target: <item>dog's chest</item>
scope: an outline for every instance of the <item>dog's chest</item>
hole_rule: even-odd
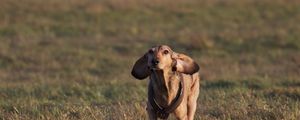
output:
[[[163,80],[161,79],[154,79],[157,77],[151,76],[151,80],[149,84],[154,88],[154,96],[158,103],[159,104],[163,106],[168,106],[173,100],[176,96],[179,88],[180,81],[180,77],[176,74],[172,75],[166,75]]]

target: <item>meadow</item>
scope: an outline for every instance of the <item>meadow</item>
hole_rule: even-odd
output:
[[[145,110],[147,94],[147,84],[148,80],[138,81],[130,75],[131,68],[135,61],[151,47],[160,44],[170,45],[175,51],[187,54],[200,64],[201,87],[195,119],[208,120],[300,120],[300,1],[294,0],[158,0],[83,0],[0,0],[0,120],[66,119],[101,120],[128,120],[147,119],[147,115]]]

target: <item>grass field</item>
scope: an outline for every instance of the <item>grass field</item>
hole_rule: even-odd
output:
[[[175,51],[185,53],[193,57],[201,65],[201,87],[195,119],[211,120],[300,120],[300,2],[296,0],[160,0],[50,0],[0,0],[0,120],[35,119],[77,119],[124,120],[147,119],[145,104],[147,93],[146,86],[148,80],[138,81],[130,75],[131,68],[136,59],[142,55],[152,46],[160,44],[166,44],[173,47]]]

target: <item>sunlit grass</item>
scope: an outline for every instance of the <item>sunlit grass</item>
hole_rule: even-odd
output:
[[[298,1],[271,0],[258,1],[254,0],[239,1],[235,0],[206,0],[202,1],[190,0],[163,1],[111,0],[96,1],[92,0],[83,1],[77,0],[67,1],[53,0],[49,1],[29,0],[24,1],[8,0],[0,0],[0,119],[119,119],[146,119],[147,115],[145,110],[147,94],[147,80],[141,81],[136,80],[130,75],[131,65],[151,47],[158,44],[166,44],[171,46],[175,51],[187,54],[196,60],[201,66],[201,90],[199,98],[196,119],[212,120],[219,119],[243,119],[260,120],[289,119],[293,120],[300,119],[300,84],[299,80],[300,44],[300,28],[298,21],[300,21],[300,9]]]

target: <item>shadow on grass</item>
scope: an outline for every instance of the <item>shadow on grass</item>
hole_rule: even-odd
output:
[[[257,90],[261,90],[269,87],[270,85],[268,82],[260,80],[254,79],[250,79],[252,80],[244,80],[240,82],[241,85],[247,88]]]
[[[201,81],[201,87],[205,89],[225,89],[240,88],[244,88],[254,90],[262,90],[267,89],[275,85],[269,81],[262,79],[246,79],[244,80],[223,80],[205,81]],[[285,84],[288,86],[298,86],[298,84]],[[300,82],[299,85],[300,87]]]
[[[237,86],[237,83],[233,81],[220,80],[218,81],[207,81],[200,86],[203,87],[205,89],[211,89],[222,88],[220,89],[228,88],[232,88]]]
[[[286,87],[299,87],[300,89],[300,81],[298,80],[299,81],[293,80],[286,80],[282,82],[281,82],[279,86]]]
[[[274,98],[278,97],[287,98],[297,101],[299,101],[300,99],[300,89],[290,88],[277,88],[275,89],[270,90],[266,91],[265,91],[264,95],[269,98]]]

